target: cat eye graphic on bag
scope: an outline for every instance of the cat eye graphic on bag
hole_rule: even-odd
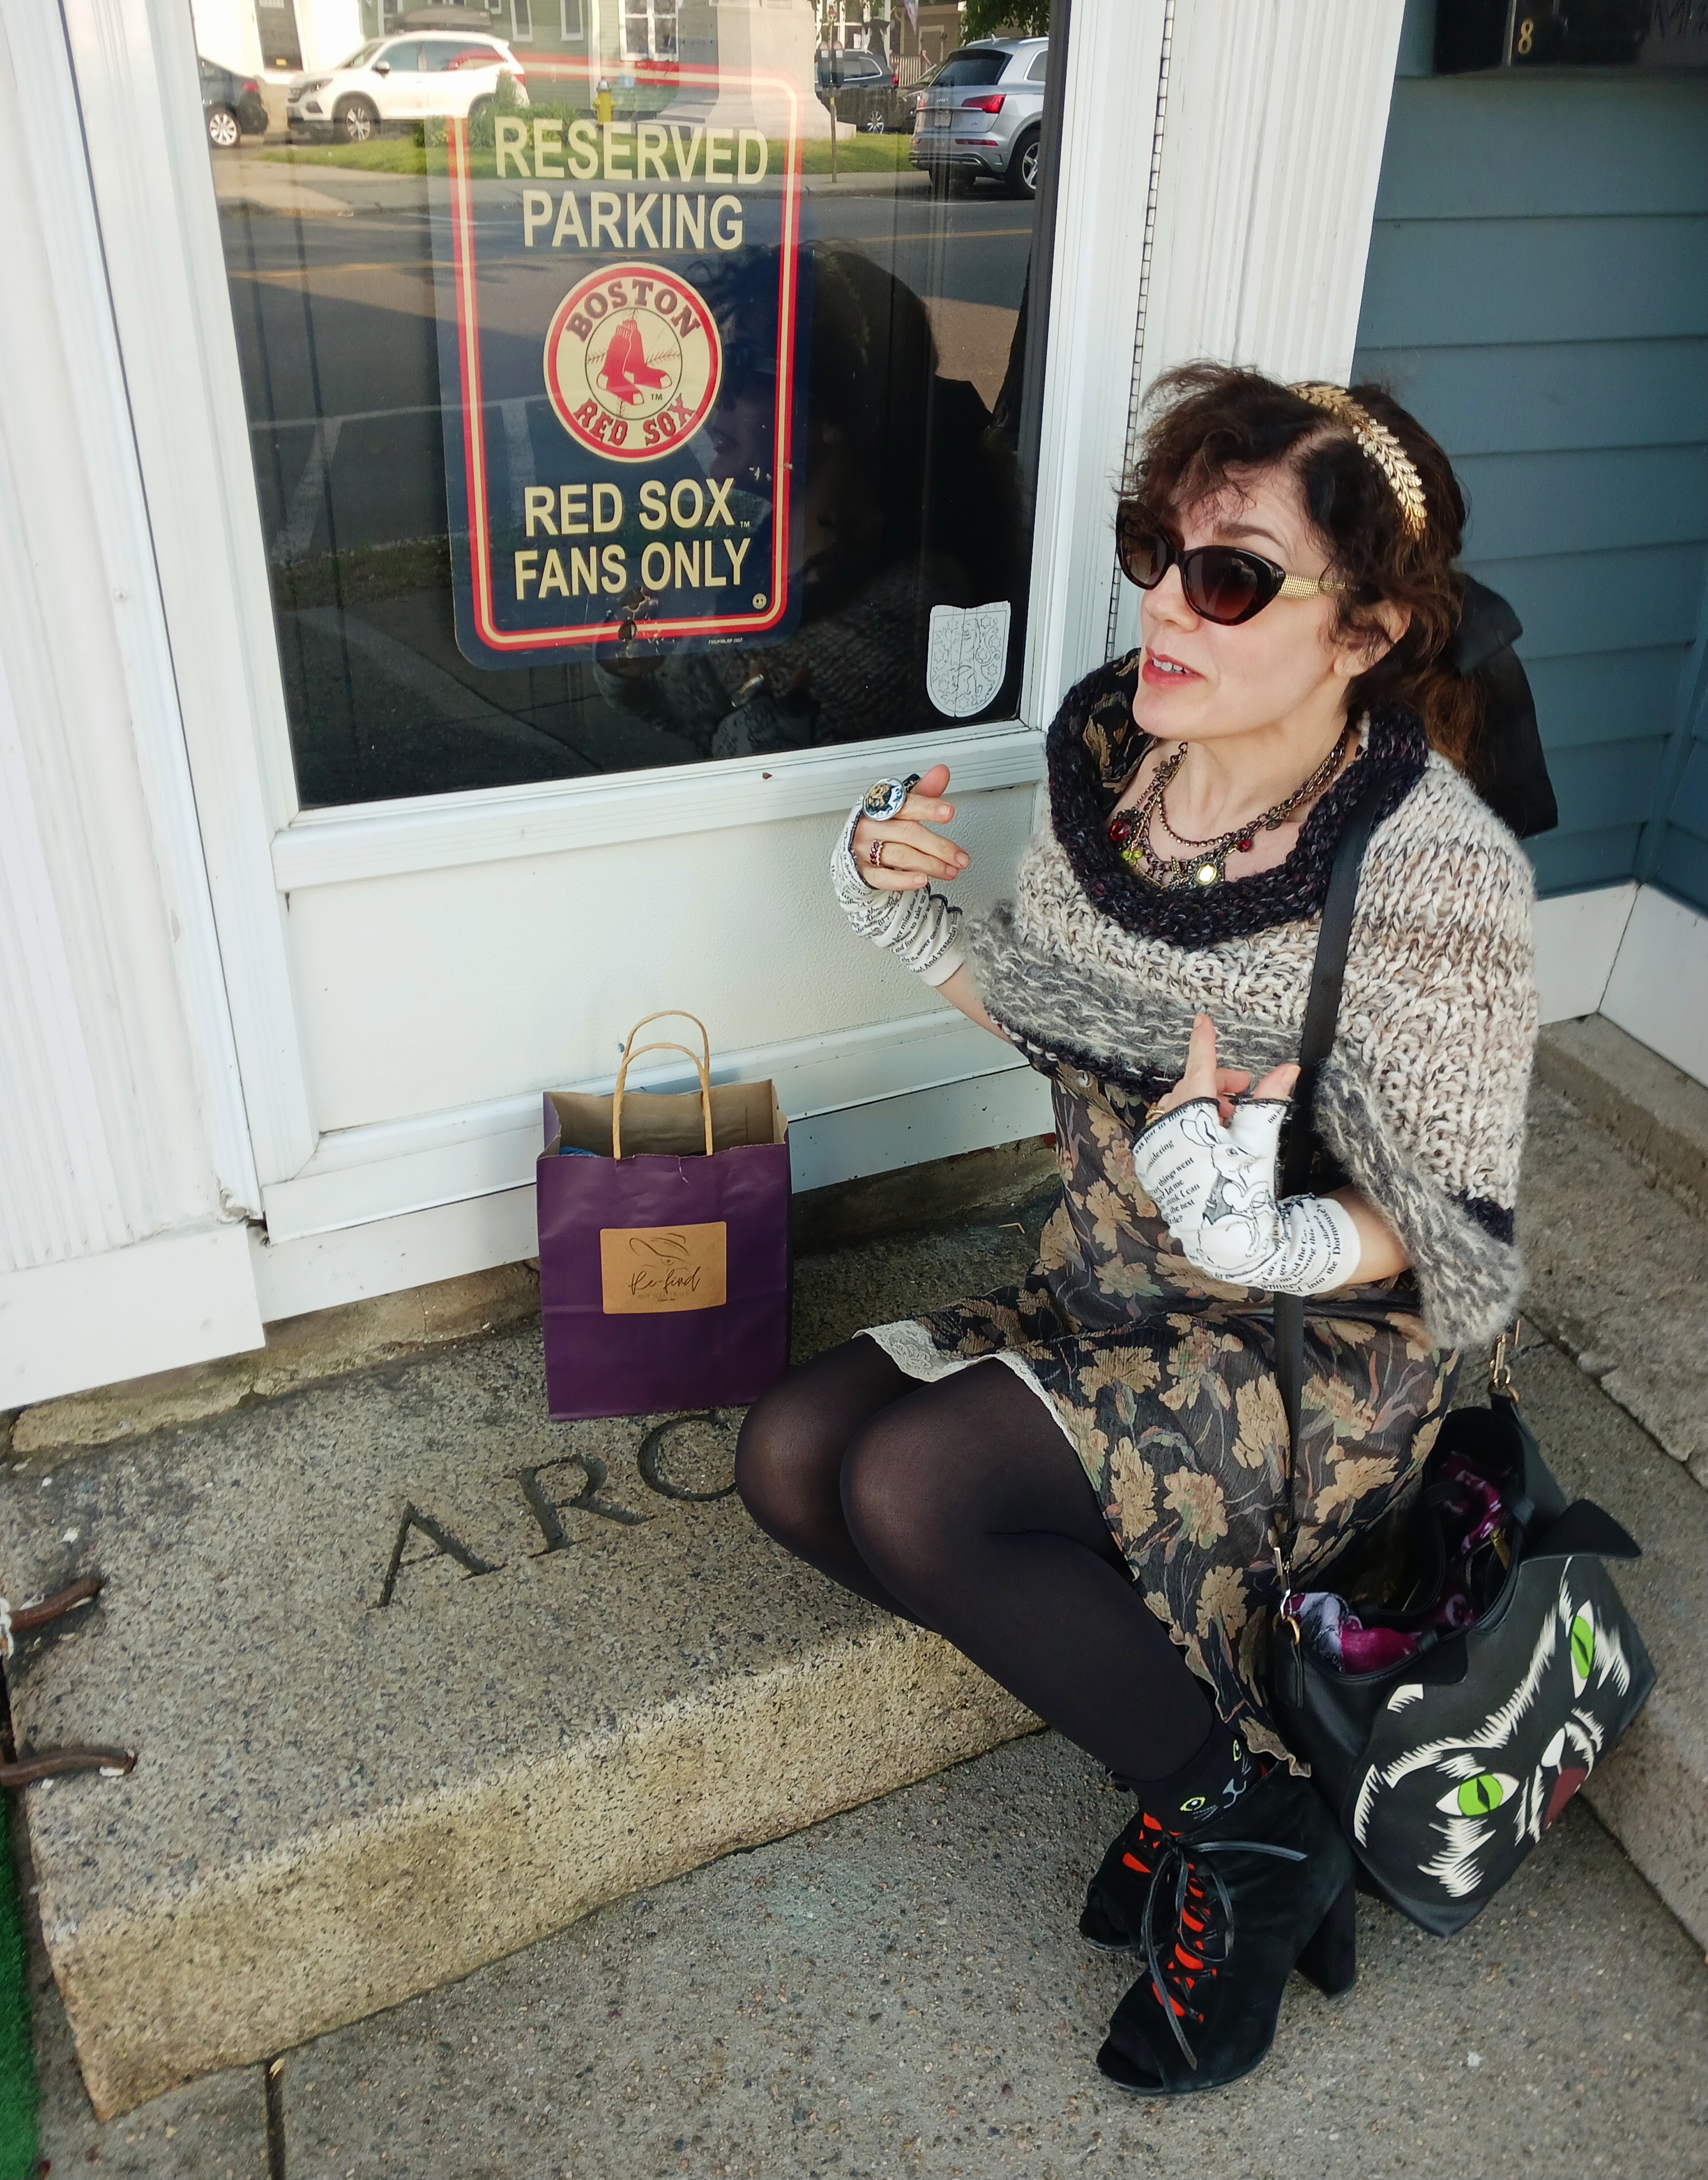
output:
[[[1607,1580],[1595,1560],[1574,1555],[1562,1565],[1555,1607],[1543,1621],[1525,1671],[1510,1697],[1493,1712],[1416,1746],[1393,1749],[1398,1735],[1387,1731],[1356,1794],[1350,1829],[1357,1847],[1379,1851],[1385,1828],[1408,1837],[1420,1828],[1432,1844],[1416,1875],[1453,1900],[1468,1899],[1516,1863],[1560,1815],[1618,1729],[1633,1674],[1613,1619],[1597,1610],[1595,1593]],[[1418,1683],[1405,1683],[1387,1699],[1387,1717],[1402,1717],[1422,1695]]]

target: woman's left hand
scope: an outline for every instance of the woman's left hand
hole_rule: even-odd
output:
[[[1210,1016],[1201,1013],[1195,1018],[1184,1073],[1173,1089],[1151,1108],[1149,1120],[1157,1119],[1181,1104],[1199,1098],[1215,1098],[1221,1122],[1225,1126],[1232,1120],[1234,1098],[1247,1094],[1251,1079],[1249,1071],[1216,1066],[1216,1032]],[[1299,1072],[1297,1065],[1288,1064],[1271,1071],[1249,1094],[1258,1099],[1283,1100],[1290,1094]]]

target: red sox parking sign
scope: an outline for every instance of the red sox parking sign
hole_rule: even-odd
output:
[[[529,62],[530,107],[494,116],[492,150],[471,145],[470,124],[451,121],[442,174],[434,174],[434,248],[453,597],[458,646],[474,663],[494,668],[568,663],[616,647],[628,655],[783,638],[799,612],[799,443],[805,406],[796,93],[786,82],[692,69],[638,69],[634,117],[597,122],[583,67]]]

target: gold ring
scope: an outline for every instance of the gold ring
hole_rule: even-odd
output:
[[[885,842],[883,838],[881,836],[873,842],[869,852],[869,864],[875,868],[883,868],[882,851]]]

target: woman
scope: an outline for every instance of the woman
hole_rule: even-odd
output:
[[[1048,737],[1050,819],[1023,859],[1013,900],[966,929],[935,889],[969,862],[946,837],[947,770],[875,787],[841,832],[832,871],[850,921],[1052,1077],[1063,1194],[1023,1285],[861,1335],[788,1376],[750,1411],[737,1454],[740,1493],[762,1528],[846,1588],[937,1631],[1134,1791],[1139,1806],[1092,1880],[1080,1928],[1092,1943],[1142,1952],[1145,1971],[1118,2008],[1098,2062],[1111,2079],[1147,2095],[1219,2086],[1259,2063],[1293,1965],[1332,1996],[1354,1978],[1353,1867],[1331,1812],[1288,1759],[1264,1698],[1266,1640],[1283,1583],[1304,1588],[1402,1500],[1436,1436],[1464,1346],[1507,1322],[1520,1282],[1512,1223],[1535,1027],[1527,861],[1462,774],[1476,724],[1474,691],[1446,663],[1462,600],[1460,492],[1435,442],[1377,388],[1285,388],[1252,372],[1199,364],[1165,379],[1118,520],[1123,570],[1143,588],[1141,650],[1092,674],[1069,695]],[[1345,815],[1374,788],[1382,812],[1365,856],[1337,1043],[1315,1093],[1321,1153],[1310,1193],[1277,1203],[1276,1153],[1328,873]],[[1269,1307],[1277,1291],[1306,1296],[1306,1368],[1299,1445],[1289,1453]]]

